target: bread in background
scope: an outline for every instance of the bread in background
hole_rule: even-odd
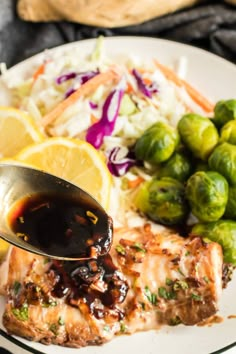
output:
[[[18,0],[17,10],[19,15],[23,20],[35,22],[40,22],[65,20],[93,26],[106,27],[119,27],[141,23],[146,21],[175,11],[185,7],[191,6],[202,1],[203,0]]]

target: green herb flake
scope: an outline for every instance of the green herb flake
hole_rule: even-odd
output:
[[[179,280],[175,281],[175,282],[173,286],[173,290],[176,291],[181,290],[179,289],[186,290],[189,288],[187,281],[186,283],[186,281]]]
[[[122,245],[118,244],[115,249],[116,249],[117,253],[122,254],[120,255],[125,255],[126,252],[124,247]]]
[[[15,281],[13,285],[13,291],[15,295],[18,295],[21,288],[21,284],[17,281]]]
[[[166,291],[168,290],[164,287],[159,287],[158,289],[158,293],[159,297],[160,297],[167,300],[176,299],[176,293],[173,291],[168,292],[170,291]]]
[[[104,331],[109,332],[110,332],[110,327],[107,325],[106,324],[103,328]]]
[[[209,284],[210,281],[208,277],[206,276],[203,277],[203,278],[206,283]]]
[[[175,326],[181,323],[181,318],[180,320],[179,316],[174,317],[176,318],[171,318],[169,324],[169,325],[174,326]]]
[[[167,286],[171,286],[173,283],[173,282],[170,278],[166,278],[166,282],[165,282]]]
[[[198,301],[202,301],[203,300],[201,295],[196,294],[192,293],[191,296],[193,300]]]
[[[144,247],[143,249],[143,245],[140,243],[135,243],[135,244],[131,246],[131,247],[136,249],[138,252],[142,252],[145,253],[146,251]]]
[[[141,302],[139,303],[143,311],[145,311],[145,303]]]
[[[156,294],[151,292],[148,286],[145,286],[144,291],[147,298],[151,304],[156,305],[157,303],[157,296]]]
[[[25,321],[28,320],[28,303],[27,305],[26,303],[22,305],[21,308],[12,308],[12,312],[15,317],[19,320],[21,321]]]
[[[63,326],[65,323],[61,316],[60,316],[58,320],[58,324],[61,326]]]
[[[123,323],[125,322],[120,322],[120,331],[121,333],[125,333],[127,330],[127,326]]]
[[[42,307],[46,308],[51,307],[53,307],[57,306],[57,301],[53,299],[49,298],[48,301],[49,302],[42,303]]]
[[[44,264],[48,264],[51,260],[50,258],[44,258]]]
[[[179,268],[176,270],[183,276],[185,276],[181,269]]]
[[[58,332],[58,325],[55,323],[54,323],[49,326],[49,330],[55,335],[57,336]]]
[[[185,255],[186,257],[190,255],[190,251],[186,251]]]

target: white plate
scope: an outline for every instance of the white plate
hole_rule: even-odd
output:
[[[1,331],[0,345],[15,354],[26,353],[27,345],[29,351],[35,353],[45,353],[72,354],[76,352],[83,354],[117,354],[131,352],[138,354],[181,354],[206,354],[215,352],[220,353],[236,346],[236,319],[228,319],[228,315],[236,315],[236,276],[223,293],[219,314],[224,318],[224,322],[208,327],[188,327],[180,326],[172,328],[166,327],[159,331],[153,331],[127,336],[121,336],[102,346],[88,347],[80,349],[73,349],[51,346],[46,346],[14,337],[12,342],[3,335],[4,327],[0,324]],[[165,40],[139,37],[114,37],[105,39],[107,53],[115,56],[122,53],[132,53],[145,58],[156,58],[167,65],[171,65],[181,56],[186,56],[188,60],[188,70],[186,79],[212,101],[236,97],[236,66],[208,52],[189,46]],[[13,75],[25,75],[30,68],[40,61],[41,53],[17,65],[10,70]],[[78,46],[83,54],[91,51],[94,46],[94,40],[86,40],[51,49],[53,52],[58,51],[70,50]],[[0,82],[0,104],[8,103],[8,94]],[[0,307],[3,312],[4,299],[0,298]],[[232,348],[229,353],[236,352]]]

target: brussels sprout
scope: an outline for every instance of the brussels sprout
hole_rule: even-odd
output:
[[[204,237],[212,241],[217,242],[222,246],[224,255],[224,261],[236,265],[236,222],[229,220],[220,220],[211,223],[203,224],[196,224],[193,228],[191,232],[192,234]]]
[[[221,142],[225,142],[232,143],[230,144],[236,145],[236,120],[231,120],[222,127],[220,136],[220,140]]]
[[[222,144],[216,147],[210,156],[208,162],[210,169],[218,172],[226,178],[228,182],[232,185],[236,185],[236,146],[233,145],[228,143],[222,143]]]
[[[144,160],[154,164],[157,164],[166,160],[172,155],[176,147],[179,142],[179,134],[175,129],[168,125],[161,122],[158,122],[145,131],[143,135],[137,140],[135,147],[135,152],[136,158],[140,160]]]
[[[225,178],[218,173],[213,171],[199,171],[194,174],[188,179],[186,187],[186,197],[189,201],[192,213],[201,221],[206,222],[216,221],[224,214],[228,198],[228,184]]]
[[[187,180],[191,173],[192,167],[189,159],[183,154],[175,152],[167,161],[162,164],[160,168],[158,173],[158,177],[162,178],[163,177],[170,177],[178,180],[182,182]]]
[[[236,101],[235,99],[232,99],[228,100],[222,100],[218,102],[215,106],[214,111],[214,116],[212,120],[217,127],[221,127],[226,123],[231,120],[236,119]]]
[[[185,144],[193,154],[194,156],[203,160],[206,160],[218,142],[219,136],[216,128],[209,118],[202,117],[196,114],[185,114],[180,120],[178,124],[178,128],[180,135],[182,139]]]
[[[225,211],[224,217],[230,219],[235,219],[236,221],[236,187],[233,187],[229,186],[228,200]]]
[[[136,196],[134,202],[136,206],[139,210],[145,214],[152,220],[160,223],[166,225],[173,225],[178,224],[184,221],[188,212],[188,207],[184,195],[184,188],[182,184],[178,181],[174,179],[165,177],[167,178],[157,179],[153,179],[150,181],[143,183]]]

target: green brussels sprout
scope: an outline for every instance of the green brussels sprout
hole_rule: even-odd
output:
[[[194,156],[203,160],[207,160],[208,157],[218,142],[219,137],[218,132],[216,128],[209,118],[202,117],[199,115],[190,113],[183,116],[180,120],[178,124],[178,128],[181,138],[184,143],[193,154]]]
[[[228,143],[222,143],[214,149],[214,150],[210,156],[208,162],[210,169],[218,172],[226,178],[230,185],[236,185],[236,146]]]
[[[154,164],[157,164],[166,160],[170,158],[179,142],[179,135],[176,129],[168,125],[161,122],[158,122],[145,131],[143,135],[137,140],[135,147],[135,154],[137,159],[147,161]]]
[[[220,128],[221,127],[229,121],[235,119],[236,119],[236,101],[235,99],[232,99],[228,100],[222,100],[216,103],[214,110],[214,116],[212,120],[216,126]]]
[[[190,161],[184,154],[179,153],[175,152],[167,161],[162,164],[158,172],[158,176],[159,178],[166,177],[170,177],[178,180],[182,182],[186,181],[191,174],[192,168]]]
[[[229,220],[219,220],[211,223],[203,224],[196,224],[193,228],[191,232],[194,236],[195,235],[201,236],[210,240],[218,243],[222,246],[224,255],[224,261],[228,263],[233,263],[231,264],[236,265],[236,222]]]
[[[189,202],[191,209],[192,213],[201,221],[205,222],[209,222],[218,220],[224,214],[228,198],[228,184],[225,178],[218,173],[213,171],[199,171],[194,174],[188,179],[186,187],[186,197]]]
[[[222,127],[220,135],[220,142],[227,142],[231,144],[236,145],[236,120],[231,120]]]
[[[138,191],[135,197],[134,202],[137,208],[146,215],[152,220],[160,223],[166,225],[173,225],[178,224],[183,222],[186,217],[188,212],[188,208],[187,203],[185,199],[184,192],[184,186],[178,181],[174,179],[165,177],[159,180],[154,178],[150,181],[144,182],[140,189]]]
[[[235,219],[236,221],[236,187],[233,187],[229,186],[228,200],[225,211],[224,217],[228,219]]]

